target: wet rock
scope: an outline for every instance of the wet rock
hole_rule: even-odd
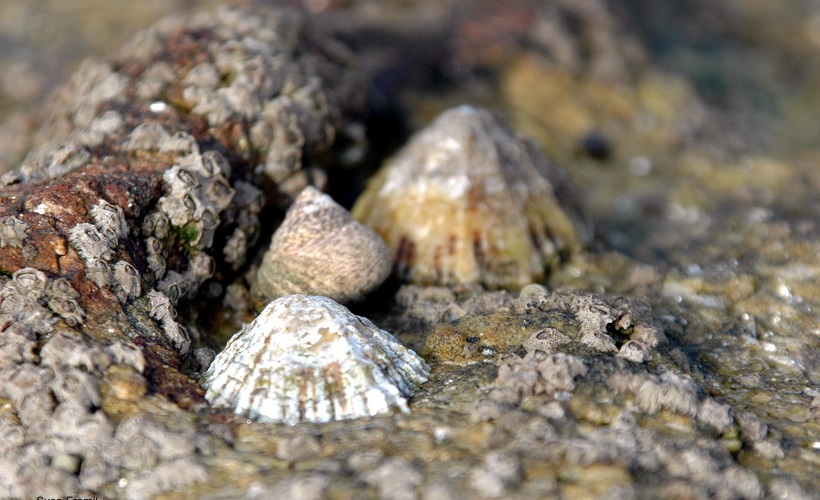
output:
[[[623,338],[629,339],[621,345],[622,357],[638,362],[649,360],[653,347],[665,343],[665,335],[644,304],[623,299],[608,299],[598,295],[579,292],[557,291],[551,293],[535,288],[513,301],[508,295],[496,296],[486,292],[478,292],[473,299],[462,302],[451,292],[440,292],[435,300],[428,299],[431,288],[411,295],[409,289],[401,289],[399,296],[404,300],[398,304],[406,317],[441,321],[440,311],[451,311],[458,307],[463,313],[456,317],[462,321],[452,324],[439,324],[427,335],[422,353],[443,360],[463,363],[514,351],[524,345],[529,349],[540,349],[552,353],[558,346],[569,343],[580,344],[595,352],[608,353],[619,353],[618,343]],[[516,321],[515,312],[525,318],[529,315],[544,319],[537,321],[524,321],[521,328],[502,334],[497,325]],[[479,296],[485,305],[480,309],[471,308],[472,315],[466,316],[468,312],[461,304],[468,306],[477,302]]]

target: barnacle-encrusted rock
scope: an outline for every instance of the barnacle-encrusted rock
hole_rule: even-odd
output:
[[[21,497],[68,490],[89,497],[127,477],[126,498],[146,498],[208,477],[195,455],[204,442],[193,443],[193,423],[187,435],[166,428],[191,417],[182,410],[207,406],[201,386],[188,375],[208,362],[208,353],[193,333],[174,318],[176,304],[196,297],[203,283],[212,277],[231,282],[255,248],[262,208],[282,209],[308,184],[322,179],[321,169],[334,158],[327,151],[361,111],[362,93],[346,52],[306,29],[300,14],[282,10],[223,9],[216,13],[173,17],[141,33],[112,63],[86,62],[55,99],[35,139],[37,146],[18,169],[0,178],[0,343],[0,429],[6,415],[16,421],[0,444],[0,495]],[[121,429],[133,412],[167,414],[150,437],[143,428],[131,436]],[[19,426],[25,439],[22,445],[9,447]],[[213,283],[208,298],[218,301],[222,283]]]
[[[284,220],[273,236],[270,246],[258,270],[251,290],[256,302],[263,305],[271,300],[296,293],[324,295],[342,303],[358,299],[381,284],[389,275],[392,265],[391,255],[383,240],[369,228],[353,220],[348,212],[330,197],[309,186],[301,193],[289,210]]]
[[[517,289],[543,278],[544,271],[556,266],[566,255],[580,249],[589,239],[591,234],[563,173],[536,149],[532,143],[517,138],[487,111],[465,105],[444,112],[429,126],[416,134],[375,176],[352,210],[353,216],[376,230],[395,253],[397,269],[402,277],[421,284],[480,283],[488,287]]]
[[[50,333],[56,320],[53,316],[52,312],[41,304],[41,300],[45,295],[47,287],[47,279],[44,273],[32,268],[25,268],[15,271],[10,281],[5,278],[0,279],[1,286],[0,291],[0,322],[22,323],[22,328],[38,334]]]
[[[389,411],[392,406],[409,412],[406,401],[427,378],[430,369],[421,358],[401,345],[388,333],[378,328],[367,319],[354,315],[346,308],[324,296],[292,295],[272,301],[259,316],[231,339],[225,349],[219,353],[205,375],[206,397],[214,406],[230,408],[237,413],[261,421],[294,424],[300,421],[324,422],[370,416]]]

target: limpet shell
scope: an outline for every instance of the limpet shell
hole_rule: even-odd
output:
[[[590,238],[591,232],[563,173],[529,142],[518,138],[485,110],[462,106],[444,112],[427,127],[416,134],[373,178],[352,209],[353,217],[371,227],[382,236],[395,255],[399,277],[419,284],[444,285],[479,283],[489,288],[517,289],[542,279],[545,271],[555,267],[567,255],[581,248]]]
[[[288,211],[283,222],[274,234],[269,248],[262,261],[251,289],[252,296],[257,304],[261,306],[276,298],[297,293],[323,295],[342,303],[359,299],[380,285],[389,276],[392,266],[391,253],[382,239],[369,228],[353,220],[348,211],[338,204],[329,196],[312,187],[303,190]]]
[[[214,406],[232,409],[235,413],[263,422],[281,422],[293,425],[301,421],[318,423],[377,415],[395,407],[404,412],[409,412],[406,400],[429,376],[429,368],[419,356],[396,341],[392,335],[327,297],[303,295],[292,295],[272,301],[257,318],[232,337],[223,351],[219,353],[205,374],[206,399]]]

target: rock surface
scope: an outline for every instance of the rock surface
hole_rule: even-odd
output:
[[[321,170],[308,167],[271,192],[265,166],[293,157],[293,146],[272,157],[220,121],[220,100],[175,107],[214,81],[207,70],[174,72],[167,99],[135,102],[139,110],[98,101],[121,83],[151,95],[168,77],[162,68],[87,64],[73,99],[61,98],[48,110],[57,120],[34,140],[40,151],[2,192],[2,289],[0,346],[0,448],[0,491],[9,496],[211,496],[443,498],[676,497],[810,498],[818,486],[818,355],[818,222],[817,81],[816,5],[752,0],[740,3],[689,2],[685,13],[665,2],[619,2],[453,1],[391,2],[329,2],[320,18],[356,47],[356,62],[371,78],[373,153],[395,146],[404,135],[396,122],[380,123],[391,106],[401,105],[414,129],[457,101],[493,106],[568,168],[613,251],[577,255],[551,275],[546,287],[526,286],[521,296],[470,288],[405,288],[361,306],[363,313],[411,347],[438,353],[429,380],[409,403],[412,414],[294,427],[258,424],[206,406],[197,378],[225,337],[237,330],[251,306],[243,276],[254,267],[253,230],[231,240],[237,228],[254,228],[253,217],[273,220],[263,208],[281,204],[294,186],[322,179]],[[185,218],[185,179],[165,175],[173,165],[191,169],[201,195],[223,177],[235,192],[209,247],[207,231],[181,231],[159,205]],[[166,61],[192,70],[206,50],[178,36]],[[185,136],[194,136],[200,160],[217,151],[227,162],[207,171],[204,162],[183,165]],[[316,54],[311,43],[295,57],[308,69],[337,53],[335,44]],[[228,27],[214,38],[250,41],[264,24],[252,20],[242,36]],[[124,239],[118,214],[91,216],[100,199],[121,210],[129,232]],[[345,87],[349,67],[331,64],[329,83]],[[310,153],[307,138],[300,167],[329,156]],[[123,56],[124,60],[154,62],[150,51]],[[156,101],[174,104],[158,115],[149,108]],[[313,127],[304,137],[320,138],[328,136]],[[331,190],[342,176],[328,170]],[[17,322],[16,311],[25,311],[28,323]],[[274,228],[259,226],[260,237]]]

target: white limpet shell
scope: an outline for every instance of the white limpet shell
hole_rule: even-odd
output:
[[[387,412],[394,406],[405,413],[409,411],[406,401],[428,377],[430,368],[415,352],[404,347],[389,333],[380,329],[367,319],[354,315],[345,307],[326,297],[299,294],[283,297],[271,302],[256,319],[232,337],[223,351],[219,353],[205,374],[206,399],[214,406],[232,409],[235,413],[265,423],[281,422],[292,425],[304,421],[317,423],[371,416]]]

